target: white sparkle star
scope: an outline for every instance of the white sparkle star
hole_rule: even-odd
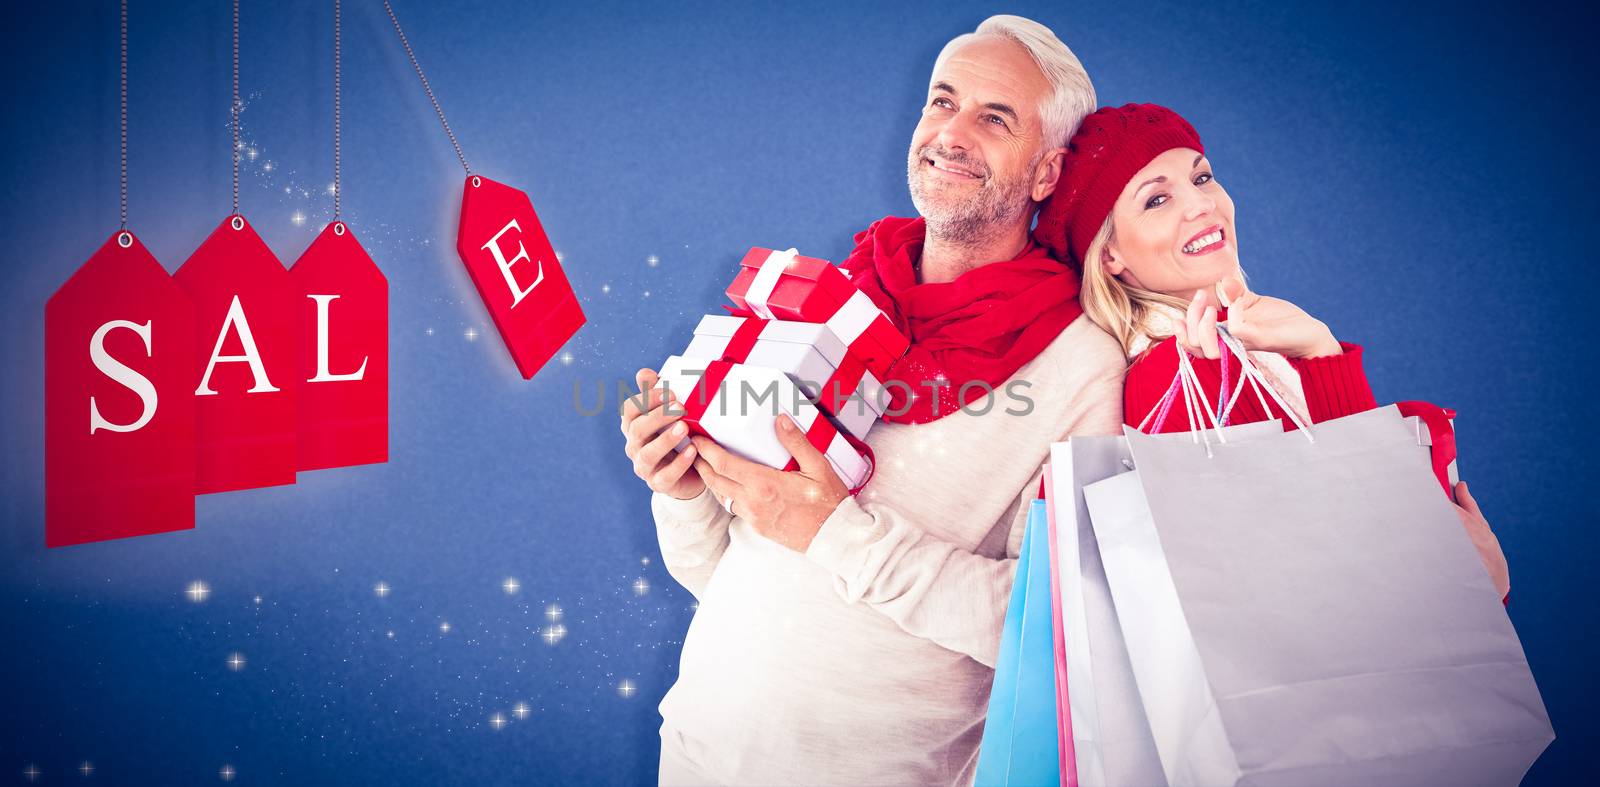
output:
[[[494,713],[489,720],[489,724],[497,731],[501,729],[507,724],[507,720],[503,714],[499,713]]]
[[[568,351],[564,351],[560,357],[561,364],[570,366],[574,362],[574,357],[572,353]]]
[[[520,720],[526,719],[531,714],[531,710],[525,702],[519,702],[515,704],[512,712],[515,717]]]
[[[610,288],[609,284],[603,284],[601,289],[603,293],[609,294],[611,288]]]
[[[292,190],[290,186],[285,186],[283,190],[285,194],[291,194]]]
[[[186,589],[185,594],[192,603],[201,603],[207,600],[211,591],[209,586],[205,581],[197,580],[190,583]]]
[[[501,587],[504,592],[509,595],[516,594],[520,589],[520,583],[513,577],[507,577],[502,583]]]
[[[262,596],[257,595],[252,599],[256,605],[260,605],[263,600]]]
[[[391,591],[390,587],[386,582],[380,581],[373,586],[373,592],[376,597],[383,598],[387,596]]]
[[[657,267],[660,261],[659,256],[652,254],[646,257],[647,266],[652,267]]]
[[[92,763],[88,761],[83,761],[78,768],[79,772],[85,777],[89,777],[94,771],[94,767]]]
[[[24,776],[28,781],[32,782],[37,780],[41,774],[40,770],[35,764],[29,763],[23,770],[22,772]]]
[[[468,341],[475,341],[479,334],[475,328],[468,327],[464,332],[463,335]]]
[[[625,699],[630,699],[636,693],[637,689],[634,683],[630,680],[624,678],[617,686],[616,690],[619,696]]]
[[[549,621],[554,622],[560,621],[563,615],[563,610],[559,604],[551,603],[546,607],[545,616]]]
[[[643,298],[647,298],[651,297],[651,292],[647,290],[643,292]]]
[[[553,646],[560,642],[565,636],[567,632],[566,628],[563,624],[557,623],[545,628],[541,635],[548,645]]]
[[[392,629],[386,632],[387,638],[392,639],[395,637],[395,633]]]
[[[642,596],[648,593],[650,589],[650,584],[645,578],[639,577],[633,582],[632,587],[635,595]]]
[[[223,781],[232,781],[236,775],[236,769],[230,764],[224,764],[219,770],[218,774],[220,779]]]
[[[329,183],[326,188],[326,192],[328,195],[332,195],[336,193],[337,188],[334,183]]]
[[[230,670],[237,672],[242,670],[246,665],[247,661],[241,653],[234,652],[227,658],[226,662]]]
[[[556,249],[555,253],[555,257],[558,263],[564,262],[564,256],[562,251]]]
[[[269,161],[263,164],[263,170],[267,172],[273,171],[274,167],[273,162]]]
[[[451,629],[451,625],[446,621],[442,621],[439,625],[439,630],[441,634],[448,633]]]
[[[425,335],[430,336],[434,335],[434,329],[430,327],[425,329]]]
[[[642,566],[648,566],[651,562],[649,556],[644,556],[646,557],[641,557],[640,561]]]
[[[290,220],[294,226],[302,226],[306,223],[307,217],[302,211],[297,210],[291,215]]]

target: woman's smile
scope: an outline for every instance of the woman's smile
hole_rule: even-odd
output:
[[[1218,224],[1202,230],[1190,239],[1180,250],[1184,255],[1193,256],[1202,256],[1226,247],[1226,233],[1222,225]]]

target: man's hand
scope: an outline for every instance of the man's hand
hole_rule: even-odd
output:
[[[632,461],[635,474],[645,481],[652,490],[680,499],[693,499],[705,489],[705,484],[693,466],[698,452],[693,445],[674,455],[673,449],[687,434],[687,426],[680,421],[684,413],[675,396],[666,390],[652,390],[659,376],[652,369],[640,369],[635,379],[644,398],[642,410],[639,399],[631,396],[622,404],[620,428],[626,438],[625,452]]]
[[[797,552],[805,552],[827,518],[850,492],[821,452],[811,445],[802,431],[787,415],[780,415],[776,425],[778,439],[798,461],[798,472],[779,471],[738,457],[709,439],[699,436],[692,438],[701,456],[694,464],[704,482],[731,512],[749,522],[763,536]]]
[[[1508,595],[1510,586],[1508,563],[1497,539],[1464,482],[1459,482],[1455,488],[1456,499],[1461,502],[1456,506],[1457,512],[1469,536],[1493,582],[1497,593],[1502,599]]]

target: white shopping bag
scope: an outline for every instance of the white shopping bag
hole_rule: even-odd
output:
[[[1554,736],[1518,638],[1456,514],[1440,491],[1414,434],[1391,407],[1318,424],[1306,435],[1292,433],[1202,445],[1127,434],[1137,471],[1086,486],[1084,496],[1139,691],[1166,777],[1172,785],[1515,785]]]
[[[1079,787],[1164,787],[1166,781],[1142,705],[1107,583],[1083,490],[1089,485],[1128,471],[1132,461],[1123,436],[1089,436],[1052,444],[1050,465],[1053,511],[1059,532],[1056,557],[1062,604],[1065,660],[1067,668],[1072,725]],[[1225,438],[1236,441],[1283,433],[1280,420],[1223,428]],[[1190,439],[1188,435],[1168,434],[1157,439]]]

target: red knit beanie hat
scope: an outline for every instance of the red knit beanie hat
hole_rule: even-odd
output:
[[[1057,259],[1080,267],[1088,246],[1103,225],[1124,188],[1137,172],[1168,150],[1187,147],[1203,154],[1204,148],[1194,128],[1174,111],[1154,104],[1129,104],[1117,108],[1105,107],[1087,116],[1071,140],[1055,191],[1042,205],[1034,233],[1035,240],[1050,250]]]

